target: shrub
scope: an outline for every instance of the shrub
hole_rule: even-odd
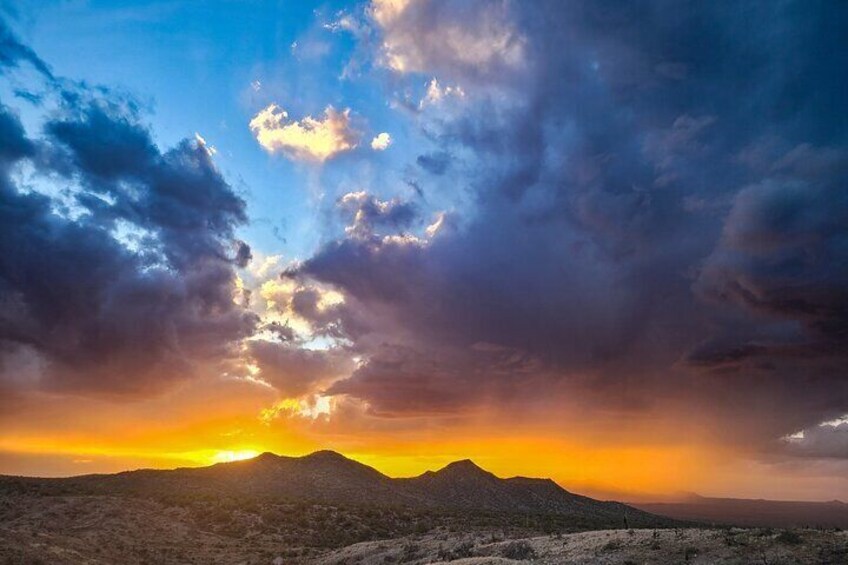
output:
[[[614,539],[607,542],[602,548],[605,551],[614,551],[620,549],[622,544],[619,540]]]
[[[778,542],[789,545],[797,545],[803,542],[803,540],[799,534],[793,531],[783,531],[775,538]]]
[[[536,553],[532,546],[526,541],[521,540],[509,543],[505,545],[501,552],[501,554],[504,558],[516,560],[523,560],[535,558]]]
[[[454,548],[453,553],[455,559],[463,558],[467,558],[473,556],[474,543],[470,541],[463,541]]]
[[[413,543],[404,543],[402,550],[401,560],[405,562],[410,561],[417,559],[420,555],[420,549],[418,545]]]

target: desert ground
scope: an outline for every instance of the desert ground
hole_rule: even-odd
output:
[[[133,498],[101,496],[19,497],[0,499],[0,564],[218,564],[271,565],[316,563],[324,565],[410,563],[500,564],[524,562],[589,564],[702,563],[741,564],[848,564],[848,532],[838,530],[743,528],[705,528],[625,529],[539,535],[512,527],[474,527],[459,523],[433,523],[430,531],[393,537],[391,531],[403,531],[402,516],[385,516],[385,531],[368,534],[386,538],[349,544],[345,542],[367,525],[354,514],[331,508],[295,508],[290,520],[282,518],[278,526],[269,527],[270,515],[239,509],[201,514],[189,508]]]
[[[354,563],[369,565],[388,563],[410,563],[501,564],[523,562],[550,564],[665,564],[670,563],[769,564],[848,563],[848,533],[830,531],[750,529],[687,529],[635,530],[608,530],[505,540],[493,532],[462,535],[439,533],[397,540],[356,544],[321,556],[316,562],[326,565]]]

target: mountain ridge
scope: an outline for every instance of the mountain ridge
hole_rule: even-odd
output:
[[[383,508],[407,508],[415,511],[491,515],[537,515],[566,520],[582,528],[670,525],[677,522],[617,502],[599,501],[569,492],[551,479],[522,477],[500,478],[468,459],[452,462],[437,470],[406,478],[392,478],[369,466],[334,451],[322,450],[299,457],[294,457],[265,452],[252,459],[221,463],[204,467],[185,467],[169,470],[143,469],[118,473],[47,479],[0,476],[0,491],[32,489],[43,494],[117,495],[159,499],[168,498],[233,499]]]

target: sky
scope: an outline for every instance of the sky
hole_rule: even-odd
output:
[[[697,492],[703,495],[817,500],[848,499],[848,44],[848,4],[811,1],[757,3],[465,0],[138,2],[0,1],[0,473],[51,476],[216,463],[268,452],[295,455],[332,448],[394,476],[409,476],[467,457],[499,475],[549,476],[573,491],[623,498]]]

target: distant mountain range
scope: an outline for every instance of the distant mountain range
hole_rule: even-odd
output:
[[[839,528],[848,529],[848,504],[837,500],[826,502],[786,501],[751,499],[713,498],[690,494],[683,500],[671,502],[639,502],[632,505],[646,511],[679,519],[709,524],[791,528],[796,527]]]
[[[551,480],[520,477],[501,479],[468,460],[454,462],[435,472],[430,471],[413,478],[391,478],[368,466],[331,451],[320,451],[301,457],[288,457],[267,453],[249,460],[217,464],[209,467],[168,470],[137,470],[108,475],[91,475],[54,479],[18,477],[0,477],[0,493],[55,495],[88,495],[127,496],[158,499],[209,499],[226,497],[267,502],[291,502],[340,506],[402,508],[425,512],[440,512],[491,515],[543,515],[561,518],[576,528],[588,529],[632,527],[666,527],[680,524],[675,520],[655,515],[621,503],[600,501],[568,492]]]

